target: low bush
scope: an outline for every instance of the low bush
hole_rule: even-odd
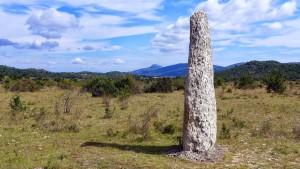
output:
[[[217,80],[214,81],[214,85],[215,87],[219,87],[225,85],[225,82],[223,78],[219,77],[218,76]]]
[[[220,139],[230,139],[231,135],[230,134],[230,129],[224,124],[226,123],[222,123],[222,129],[221,127],[220,137],[219,135]]]
[[[113,137],[118,135],[120,133],[117,131],[115,131],[111,128],[110,128],[106,130],[106,135],[109,137]]]
[[[169,124],[165,126],[164,127],[162,131],[163,134],[174,134],[176,130],[176,128],[175,124]]]
[[[41,87],[33,80],[29,79],[24,79],[17,81],[11,86],[10,90],[16,92],[34,92],[40,90]]]
[[[158,78],[160,79],[156,79],[156,81],[152,83],[152,84],[148,89],[147,87],[146,92],[152,93],[157,92],[166,93],[170,93],[174,91],[175,87],[172,79],[170,78]]]
[[[67,125],[66,127],[67,131],[74,132],[74,133],[78,133],[80,130],[77,124],[70,124],[72,125]]]
[[[17,96],[13,96],[10,101],[9,106],[10,106],[12,115],[15,116],[17,113],[26,111],[27,107],[25,103],[21,101],[21,99],[19,95],[15,95]]]
[[[275,91],[273,92],[277,93],[282,94],[287,88],[285,84],[285,77],[282,71],[277,70],[273,70],[270,74],[265,76],[263,81],[267,86],[267,92]]]
[[[235,86],[239,89],[254,89],[255,87],[254,82],[255,84],[254,78],[253,80],[253,76],[249,75],[245,75],[241,77],[236,81],[235,82]]]
[[[104,118],[112,118],[114,116],[115,112],[115,107],[112,111],[110,108],[105,108],[105,113]]]

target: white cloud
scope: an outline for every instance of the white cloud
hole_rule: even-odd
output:
[[[270,29],[275,30],[280,30],[284,27],[283,26],[280,22],[274,22],[272,23],[271,23],[267,25]]]
[[[215,46],[227,46],[232,45],[232,41],[230,40],[223,40],[219,41],[214,41],[213,44]]]
[[[115,59],[114,64],[124,64],[126,62],[122,59],[120,58],[116,58],[118,59]]]
[[[162,52],[168,52],[185,50],[187,48],[189,37],[189,18],[185,17],[180,17],[175,24],[172,24],[167,27],[159,33],[157,33],[155,37],[151,40],[152,47],[156,49],[158,49]]]
[[[295,20],[282,21],[282,26],[283,24],[285,29],[281,29],[281,31],[277,31],[275,35],[264,37],[263,38],[257,37],[249,37],[240,39],[241,42],[247,46],[255,47],[258,46],[262,46],[273,47],[282,46],[292,48],[300,48],[300,39],[297,37],[300,37],[300,19],[293,19]]]
[[[105,15],[93,15],[85,14],[79,18],[80,22],[81,26],[82,25],[81,29],[75,29],[66,33],[64,37],[71,37],[77,39],[105,39],[119,37],[137,35],[157,32],[155,25],[146,26],[138,24],[131,26],[121,26],[124,24],[130,23],[130,22],[129,18],[123,16]]]
[[[61,0],[61,1],[74,6],[94,5],[111,10],[121,11],[130,13],[135,14],[137,14],[136,17],[146,19],[153,20],[157,20],[158,18],[156,14],[156,10],[158,10],[162,8],[161,4],[164,0],[131,0],[127,2],[124,2],[124,0],[114,0],[113,2],[110,0],[100,0],[102,1],[96,0],[91,0],[87,1],[81,0]]]
[[[59,7],[67,5],[72,5],[70,6],[85,8],[86,10],[95,11],[103,11],[103,8],[109,10],[119,11],[128,13],[132,15],[132,17],[140,18],[148,20],[161,20],[161,18],[156,14],[159,9],[160,11],[163,7],[162,4],[163,0],[131,0],[127,2],[128,1],[120,0],[114,0],[113,2],[110,0],[58,0],[46,1],[42,3],[40,2],[42,1],[32,0],[1,0],[0,5],[3,4],[16,4],[32,6],[37,6],[43,4],[51,5],[52,6]]]
[[[112,45],[114,46],[105,46],[100,48],[101,51],[115,51],[120,49],[123,47],[116,45]]]
[[[283,21],[294,15],[297,9],[295,0],[286,0],[285,2],[281,3],[275,0],[229,0],[225,2],[221,2],[218,0],[208,0],[200,3],[192,12],[202,10],[206,10],[208,15],[211,32],[213,46],[221,47],[224,46],[230,46],[246,42],[246,44],[250,45],[250,43],[271,45],[275,45],[277,43],[282,43],[285,41],[279,42],[273,42],[269,43],[265,38],[266,44],[259,41],[260,36],[279,36],[277,35],[287,33],[287,30],[283,30],[286,32],[277,32],[281,31],[289,25],[278,21]],[[187,48],[189,41],[189,17],[179,17],[176,23],[167,27],[158,33],[156,35],[151,41],[152,47],[161,51],[170,52],[178,52],[187,53],[188,49]],[[293,26],[290,26],[289,29],[298,29]],[[289,42],[289,46],[300,46],[295,44],[293,45]],[[286,39],[281,36],[275,39]],[[291,41],[295,43],[295,40]]]
[[[225,50],[225,48],[223,47],[219,47],[221,48],[213,48],[213,51],[218,52]]]
[[[53,61],[48,61],[48,64],[53,65],[57,64],[57,62]]]
[[[48,39],[56,39],[61,38],[61,34],[65,32],[69,29],[78,27],[79,23],[75,16],[64,12],[60,12],[53,8],[43,11],[35,11],[26,22],[29,26],[29,30],[31,30],[33,34],[39,35]]]
[[[76,58],[70,61],[72,62],[70,63],[75,64],[85,64],[85,62],[80,58]]]
[[[297,9],[295,0],[290,0],[282,4],[278,4],[278,2],[271,0],[230,0],[224,3],[221,3],[217,0],[209,0],[199,4],[194,11],[203,10],[207,11],[212,29],[219,30],[243,31],[247,30],[251,30],[251,23],[261,22],[268,21],[276,20],[292,16]]]
[[[38,41],[34,41],[31,43],[27,43],[29,42],[23,43],[18,43],[15,47],[19,49],[36,49],[40,50],[44,49],[48,49],[48,50],[56,48],[59,46],[59,43],[55,41],[48,41],[42,42]]]
[[[36,49],[40,50],[45,49],[53,49],[58,47],[59,45],[59,43],[55,41],[44,41],[46,42],[37,41],[37,40],[32,42],[32,43],[27,42],[23,42],[19,43],[11,41],[7,39],[0,39],[0,47],[3,46],[10,46],[17,49]]]

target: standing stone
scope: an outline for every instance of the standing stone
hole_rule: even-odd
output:
[[[201,11],[192,15],[190,19],[190,42],[189,51],[188,70],[188,74],[186,83],[184,119],[183,144],[183,150],[188,151],[202,153],[212,149],[216,141],[216,135],[217,129],[216,122],[217,118],[216,111],[216,103],[214,87],[214,77],[212,59],[212,54],[210,32],[207,16],[205,11]]]

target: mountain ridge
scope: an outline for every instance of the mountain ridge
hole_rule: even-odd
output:
[[[168,77],[187,76],[187,63],[180,63],[178,64],[163,67],[159,65],[155,64],[151,65],[150,67],[130,72],[121,72],[115,71],[104,73],[91,72],[87,71],[77,72],[52,72],[42,69],[37,69],[33,68],[29,69],[20,69],[8,66],[0,65],[0,77],[6,76],[17,75],[20,77],[25,77],[48,78],[74,78],[83,79],[91,76],[95,76],[100,75],[110,77],[117,77],[131,74],[135,76],[163,77]],[[282,63],[275,61],[249,61],[251,62],[233,64],[225,67],[216,65],[214,64],[215,78],[221,77],[228,81],[231,80],[235,80],[244,75],[252,75],[256,79],[262,79],[264,75],[265,75],[275,69],[281,70],[285,73],[288,80],[300,80],[300,62],[286,63]]]

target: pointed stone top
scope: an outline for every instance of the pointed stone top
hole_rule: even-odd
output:
[[[202,11],[195,12],[191,17],[192,18],[201,16],[199,17],[206,17],[206,15],[207,15],[205,10],[200,10]]]

